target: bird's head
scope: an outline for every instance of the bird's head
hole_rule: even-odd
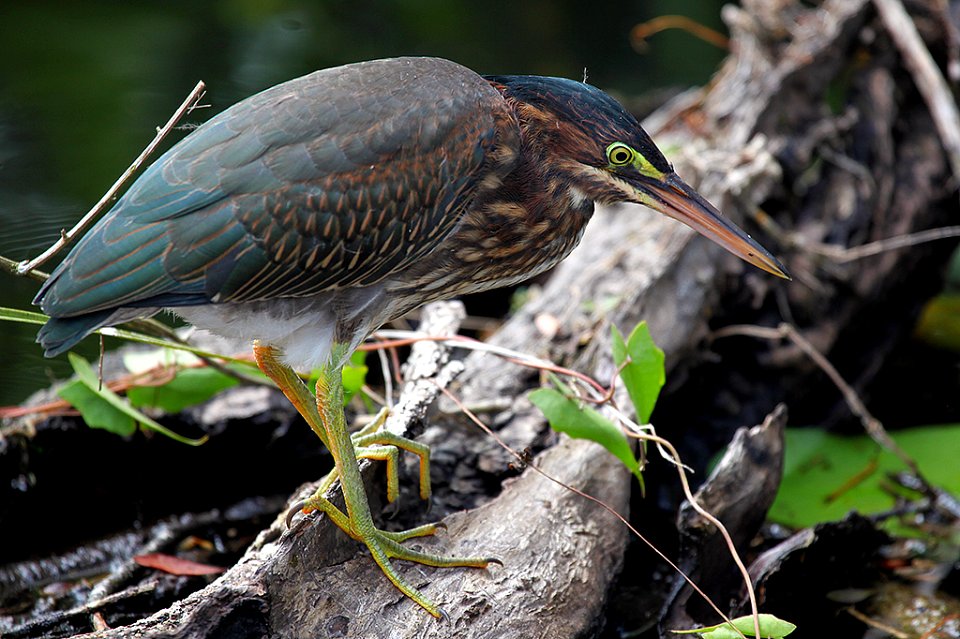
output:
[[[782,264],[744,231],[728,220],[712,205],[681,179],[634,117],[609,95],[588,84],[566,79],[535,76],[492,76],[487,79],[501,90],[507,99],[513,101],[526,134],[536,141],[542,152],[538,160],[580,195],[602,204],[629,202],[642,204],[682,222],[737,256],[763,270],[783,278],[789,278]]]

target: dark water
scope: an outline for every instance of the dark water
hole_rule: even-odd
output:
[[[445,56],[484,73],[528,73],[579,78],[587,68],[592,83],[623,96],[636,96],[649,89],[666,85],[687,86],[706,82],[723,53],[678,31],[656,35],[649,54],[634,53],[627,38],[631,26],[663,13],[681,13],[719,29],[719,0],[598,1],[456,2],[445,0],[415,0],[330,2],[235,0],[176,2],[4,2],[0,5],[0,255],[18,260],[36,255],[92,206],[146,144],[199,79],[207,82],[210,108],[189,118],[196,122],[261,89],[320,68],[371,58],[416,54]],[[0,405],[16,403],[52,378],[70,373],[65,358],[44,360],[33,340],[36,328],[1,322],[4,365],[0,367]],[[38,284],[0,272],[0,305],[27,309]],[[91,338],[79,350],[93,357],[97,344]]]

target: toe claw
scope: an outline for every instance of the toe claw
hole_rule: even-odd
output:
[[[447,612],[443,608],[437,607],[437,610],[439,614],[438,620],[442,622],[450,622],[450,618]]]
[[[498,565],[503,566],[505,565],[503,561],[500,559],[496,557],[487,557],[483,559],[489,564],[489,563],[493,563]]]
[[[398,515],[400,511],[399,503],[396,501],[392,501],[394,502],[389,502],[387,506],[382,509],[383,514],[387,520],[391,520],[395,519]]]
[[[306,500],[302,500],[293,504],[288,511],[285,518],[285,522],[287,529],[291,528],[293,518],[297,513],[302,511],[306,504]]]

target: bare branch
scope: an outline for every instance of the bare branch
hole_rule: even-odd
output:
[[[903,56],[905,64],[912,74],[917,87],[927,104],[943,145],[947,153],[955,180],[960,180],[960,112],[945,79],[937,66],[919,34],[913,22],[900,0],[872,0],[885,27]]]
[[[202,98],[205,91],[205,85],[201,80],[194,88],[164,126],[158,129],[156,136],[87,214],[68,232],[62,231],[60,238],[40,255],[31,260],[20,262],[15,272],[20,275],[26,275],[58,253],[75,237],[81,233],[103,212],[119,191],[166,137],[184,115],[194,109],[198,101]]]

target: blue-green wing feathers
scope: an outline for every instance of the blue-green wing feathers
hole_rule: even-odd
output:
[[[107,215],[84,236],[42,288],[35,300],[53,319],[38,337],[50,353],[64,350],[91,331],[116,317],[116,310],[165,307],[314,295],[330,289],[373,284],[425,255],[455,227],[485,166],[486,154],[495,142],[494,113],[505,108],[498,93],[474,73],[443,60],[390,60],[320,72],[274,87],[226,110],[189,135],[147,169]]]

